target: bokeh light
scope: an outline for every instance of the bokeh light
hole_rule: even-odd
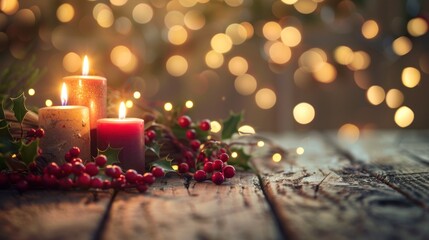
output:
[[[277,97],[274,91],[270,89],[266,88],[265,88],[258,90],[255,96],[255,100],[258,107],[262,109],[271,109],[276,103]]]
[[[28,91],[29,96],[34,96],[35,94],[35,90],[32,88],[31,87]]]
[[[305,151],[306,150],[302,147],[297,147],[296,150],[296,154],[301,155],[303,155]]]
[[[58,8],[56,13],[58,20],[64,23],[69,22],[72,20],[75,14],[75,11],[72,5],[68,3],[61,4]]]
[[[214,133],[216,133],[220,132],[222,128],[221,124],[217,121],[211,121],[210,124],[210,131]]]
[[[234,24],[230,24],[226,29],[225,33],[229,36],[232,41],[232,42],[234,45],[238,45],[244,43],[247,38],[247,32],[245,27],[240,24],[236,23],[232,23]]]
[[[314,120],[315,116],[315,111],[314,107],[310,104],[305,102],[301,102],[295,106],[293,110],[293,114],[295,121],[299,123],[299,124],[303,124],[303,125],[311,123]]]
[[[193,108],[194,104],[193,101],[189,100],[188,99],[185,103],[186,108],[190,109]]]
[[[45,100],[45,105],[48,107],[52,106],[53,104],[52,100],[48,99]]]
[[[371,39],[375,38],[378,34],[379,30],[379,27],[376,21],[372,20],[366,20],[362,26],[361,31],[363,36],[367,39]]]
[[[168,102],[167,101],[164,105],[164,110],[166,111],[170,111],[174,108],[173,107],[172,103]]]
[[[125,102],[125,106],[128,108],[132,108],[134,104],[132,100],[128,100]]]
[[[427,33],[428,29],[428,24],[426,20],[420,17],[418,17],[410,20],[407,25],[407,29],[411,36],[418,37],[423,35]]]
[[[272,160],[275,162],[280,162],[282,159],[282,155],[278,153],[274,153],[272,156]]]
[[[188,35],[186,30],[183,26],[179,25],[174,25],[176,26],[171,27],[168,32],[168,38],[169,42],[175,45],[180,45],[186,42]]]
[[[151,21],[153,17],[153,10],[151,6],[145,3],[138,3],[134,8],[132,12],[133,19],[138,23],[143,24],[147,23]]]
[[[242,57],[238,56],[232,58],[231,59],[228,64],[228,68],[231,74],[238,76],[242,75],[246,73],[248,69],[248,64],[247,60]]]
[[[293,27],[287,27],[283,29],[280,34],[281,35],[281,39],[282,41],[286,46],[293,47],[297,46],[301,41],[301,34],[299,30],[297,28]]]
[[[346,46],[340,46],[336,48],[334,52],[334,57],[337,63],[344,65],[348,65],[352,63],[353,62],[354,54],[352,49]]]
[[[205,56],[205,62],[207,66],[213,69],[216,69],[222,66],[224,62],[224,59],[223,54],[220,53],[213,50],[210,50]]]
[[[168,59],[166,64],[166,68],[169,74],[176,77],[179,77],[183,75],[187,72],[188,68],[188,63],[186,59],[182,56],[178,55],[173,55],[175,56],[172,56]]]
[[[204,16],[200,11],[192,10],[186,13],[184,17],[184,23],[186,26],[188,28],[192,30],[198,30],[204,27],[206,21]]]
[[[397,55],[402,56],[410,52],[412,48],[412,43],[409,38],[405,37],[406,36],[401,36],[393,41],[392,46],[393,50]]]
[[[403,69],[401,77],[403,85],[409,88],[413,88],[417,86],[419,84],[421,76],[419,70],[413,67],[407,67]]]
[[[19,4],[18,0],[2,0],[0,3],[0,10],[7,14],[7,15],[11,15],[15,14],[18,10],[19,8]]]
[[[248,125],[244,125],[240,127],[239,126],[238,131],[240,135],[245,135],[254,134],[256,133],[254,128],[252,126]]]
[[[406,106],[401,106],[403,107],[398,108],[394,116],[394,120],[397,125],[402,128],[409,127],[407,126],[411,125],[414,120],[414,113],[410,108]]]
[[[368,88],[366,96],[367,96],[367,100],[373,105],[377,105],[381,104],[384,100],[385,96],[385,92],[383,88],[379,86],[375,85]]]
[[[133,94],[134,99],[140,99],[141,97],[141,93],[139,91],[135,91]]]
[[[352,143],[356,142],[359,138],[360,132],[359,128],[355,125],[350,123],[346,123],[339,128],[337,135],[340,139],[347,142]]]
[[[110,58],[113,64],[123,71],[126,72],[131,72],[135,70],[137,66],[137,59],[136,57],[127,46],[120,45],[113,48],[110,55]]]
[[[257,86],[257,80],[252,75],[248,74],[244,74],[237,77],[234,82],[234,85],[237,92],[242,95],[249,95],[253,94],[256,90]]]
[[[404,100],[404,96],[402,92],[400,90],[396,89],[391,89],[387,92],[386,97],[386,103],[388,107],[393,109],[401,106]]]
[[[273,42],[269,48],[269,56],[272,61],[277,64],[284,64],[288,62],[291,58],[292,57],[292,53],[289,47],[285,45],[281,42]]]
[[[267,40],[274,41],[280,38],[282,30],[281,26],[277,22],[271,21],[266,23],[265,23],[262,30],[264,36]]]
[[[63,59],[63,65],[64,69],[70,73],[73,73],[79,71],[82,65],[82,60],[80,56],[76,53],[74,52],[70,52],[66,54]]]
[[[323,63],[319,65],[319,66],[313,73],[314,78],[318,81],[324,83],[330,83],[334,81],[337,75],[337,72],[334,66],[328,63],[324,62]]]
[[[217,33],[211,40],[211,46],[214,51],[221,53],[226,53],[230,51],[232,47],[232,42],[231,38],[227,35],[222,33]]]
[[[299,0],[293,5],[297,11],[303,14],[310,14],[314,12],[317,8],[317,4],[315,1],[311,0]]]

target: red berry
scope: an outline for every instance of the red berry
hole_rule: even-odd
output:
[[[98,174],[99,173],[99,169],[97,165],[93,162],[88,162],[85,166],[85,172],[89,174],[90,176],[94,176]]]
[[[212,178],[212,182],[216,184],[217,185],[219,185],[223,183],[225,179],[224,175],[220,172],[215,172],[214,174],[213,172]]]
[[[107,162],[107,157],[105,155],[101,154],[97,156],[94,161],[95,161],[96,165],[100,167],[104,167]]]
[[[32,138],[36,137],[36,130],[32,128],[27,131],[27,135],[26,136],[30,138]]]
[[[226,153],[227,152],[225,148],[222,148],[218,150],[220,151],[218,152],[222,153]]]
[[[220,158],[223,162],[227,162],[229,159],[229,155],[226,153],[221,153],[219,156],[219,160]]]
[[[0,187],[6,187],[8,185],[9,181],[9,180],[8,176],[4,173],[0,173]]]
[[[148,136],[146,134],[144,137],[144,141],[146,145],[150,144],[151,142]]]
[[[101,179],[97,177],[93,177],[90,182],[90,187],[92,188],[96,188],[100,189],[103,188],[104,185],[102,180]]]
[[[76,175],[80,175],[84,173],[85,171],[85,167],[82,163],[76,162],[74,162],[73,165],[72,172]]]
[[[68,163],[63,163],[65,164],[61,165],[61,169],[65,175],[68,175],[72,173],[73,171],[73,166],[72,164],[67,162]]]
[[[28,188],[29,186],[27,181],[25,180],[20,180],[16,185],[17,190],[21,192],[28,190]]]
[[[126,183],[126,180],[124,175],[120,175],[118,178],[114,178],[111,183],[112,187],[118,189],[125,187]]]
[[[180,165],[179,163],[178,169],[179,173],[187,173],[189,170],[189,165],[186,163],[181,163]]]
[[[147,129],[146,134],[149,139],[149,142],[153,141],[156,137],[156,132],[153,130],[148,130]]]
[[[190,140],[192,140],[196,138],[196,131],[194,129],[190,129],[186,131],[186,138]]]
[[[51,162],[46,166],[47,170],[48,173],[53,175],[58,176],[61,171],[60,167],[55,162]]]
[[[204,160],[206,157],[205,153],[204,152],[200,152],[197,159],[199,162],[204,162]]]
[[[28,170],[29,168],[30,172],[34,172],[33,173],[38,171],[37,163],[34,161],[32,162],[28,165]]]
[[[233,166],[229,165],[225,166],[223,169],[223,173],[225,177],[226,178],[230,178],[234,177],[235,173],[235,168]]]
[[[151,171],[154,177],[157,178],[164,177],[165,175],[165,174],[162,168],[158,167],[153,167]]]
[[[12,184],[16,184],[17,183],[21,180],[22,180],[22,178],[20,174],[15,172],[10,174],[9,175],[9,180]]]
[[[191,148],[195,151],[197,151],[200,147],[201,143],[200,141],[195,139],[196,140],[192,140],[190,143]]]
[[[73,183],[72,179],[68,178],[63,178],[59,180],[59,186],[61,189],[65,189],[65,190],[69,189],[73,187]]]
[[[117,166],[118,165],[113,165],[114,173],[113,177],[115,178],[119,178],[121,176],[122,172],[122,171],[121,167]]]
[[[27,175],[25,179],[26,179],[27,182],[31,185],[36,185],[37,181],[37,175],[31,174],[31,173]]]
[[[74,158],[77,158],[78,157],[80,153],[80,149],[77,147],[72,147],[69,151],[70,155]]]
[[[190,117],[186,115],[183,115],[178,118],[178,122],[179,126],[183,128],[187,128],[189,127],[191,123],[191,119]]]
[[[45,132],[44,129],[40,128],[36,130],[35,135],[37,138],[43,138],[45,136]]]
[[[75,162],[79,163],[83,163],[83,160],[80,158],[73,158],[71,162],[73,165]]]
[[[205,172],[209,173],[213,172],[214,168],[213,170],[213,163],[211,162],[207,162],[204,164],[204,168],[203,168]]]
[[[216,159],[213,163],[213,169],[218,171],[222,170],[223,166],[223,161],[219,159]]]
[[[44,185],[45,186],[49,188],[56,187],[58,183],[58,179],[53,175],[47,173],[46,172],[43,176],[42,180]]]
[[[76,182],[79,187],[86,188],[90,187],[91,177],[90,175],[86,173],[83,173],[77,177]]]
[[[126,177],[127,182],[131,183],[135,183],[138,179],[138,175],[137,171],[133,169],[128,169],[130,170],[127,170],[125,174],[125,179]]]
[[[103,189],[107,189],[111,188],[111,184],[110,180],[107,180],[107,179],[103,181],[103,186],[102,187]]]
[[[189,160],[193,160],[194,158],[194,154],[190,151],[185,151],[183,154],[183,155],[185,158],[185,159]]]
[[[210,120],[206,119],[201,121],[199,126],[201,130],[206,131],[210,130],[211,126],[210,125]]]
[[[113,165],[107,165],[105,169],[105,174],[110,177],[113,177],[115,175],[115,171],[113,167]]]
[[[70,153],[71,152],[67,152],[64,156],[64,160],[67,162],[71,162],[73,159],[73,158]]]
[[[145,173],[143,176],[143,180],[146,184],[150,185],[154,183],[155,182],[155,178],[152,173]]]
[[[136,187],[137,190],[142,193],[147,191],[148,190],[148,186],[144,183],[140,184],[139,183]]]
[[[201,170],[197,170],[194,175],[194,179],[199,182],[205,181],[207,177],[207,173],[205,171]]]

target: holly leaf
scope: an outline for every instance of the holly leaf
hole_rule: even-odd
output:
[[[122,149],[123,148],[112,148],[109,144],[108,147],[104,150],[102,150],[98,149],[98,155],[101,154],[105,155],[107,158],[107,164],[112,164],[119,163],[119,154]]]
[[[20,160],[16,157],[8,157],[5,162],[8,168],[13,171],[27,170],[27,166],[24,162]]]
[[[156,161],[152,162],[151,167],[156,166],[162,168],[165,173],[170,172],[175,172],[175,170],[173,169],[171,164],[173,159],[171,159],[167,156]]]
[[[11,98],[13,104],[12,108],[12,112],[13,110],[15,116],[19,123],[22,123],[26,114],[28,111],[25,105],[25,100],[26,98],[23,92],[21,95],[15,98]]]
[[[3,107],[3,101],[1,101],[0,114],[0,119],[4,120],[5,119],[5,115]]]
[[[160,150],[162,145],[158,144],[157,142],[153,142],[153,143],[149,145],[151,146],[145,145],[145,152],[148,151],[150,151],[154,153],[157,157],[158,158],[160,158]]]
[[[3,140],[11,141],[13,140],[12,136],[9,131],[9,126],[6,121],[1,121],[0,124],[1,125],[0,130],[0,138]]]
[[[238,133],[238,124],[242,121],[243,115],[243,113],[236,114],[232,113],[231,113],[229,118],[227,120],[223,121],[222,140],[231,138],[234,133]]]
[[[235,158],[230,157],[228,161],[228,164],[232,165],[238,168],[240,168],[244,170],[248,170],[252,169],[252,165],[251,167],[250,162],[251,155],[248,154],[244,152],[245,151],[241,148],[239,149],[231,149],[231,152],[235,152],[237,153],[237,157]]]
[[[20,153],[22,158],[22,161],[27,165],[32,162],[37,154],[37,151],[38,141],[32,141],[31,143],[27,144],[22,144],[19,150]]]

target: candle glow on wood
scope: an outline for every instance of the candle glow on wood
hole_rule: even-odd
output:
[[[67,87],[64,81],[62,85],[61,96],[61,102],[62,106],[68,105],[67,104],[68,97],[67,94]]]
[[[126,107],[124,102],[123,101],[120,103],[119,110],[119,119],[125,119],[126,115]]]

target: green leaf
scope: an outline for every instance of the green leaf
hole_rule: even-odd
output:
[[[37,154],[37,152],[38,140],[36,141],[32,141],[31,143],[27,144],[22,144],[19,151],[21,155],[22,159],[23,162],[28,165],[29,163],[33,161]]]
[[[167,156],[153,162],[151,165],[151,167],[155,166],[159,167],[163,169],[165,173],[170,172],[175,172],[171,165],[173,159],[171,159]]]
[[[5,119],[5,115],[3,105],[3,99],[1,99],[0,115],[0,119],[4,120]]]
[[[250,164],[251,155],[248,154],[244,152],[245,151],[241,148],[239,149],[231,149],[231,152],[235,152],[237,153],[237,157],[235,158],[230,157],[229,161],[228,159],[228,164],[235,166],[244,170],[248,170],[253,168],[252,167]]]
[[[6,121],[1,121],[0,134],[0,138],[1,140],[5,140],[12,141],[13,140],[12,136],[9,131],[9,126]]]
[[[107,158],[107,164],[112,164],[119,163],[119,154],[122,149],[123,148],[112,148],[109,144],[108,147],[104,150],[102,150],[98,149],[98,154],[102,154],[106,156]]]
[[[162,145],[161,145],[156,142],[154,142],[149,145],[145,145],[145,153],[146,151],[150,151],[153,152],[159,159],[160,157],[160,150]]]
[[[242,121],[243,115],[242,113],[237,114],[231,113],[229,118],[227,120],[223,121],[222,140],[231,138],[234,133],[238,133],[238,124]]]
[[[21,95],[15,98],[11,98],[13,105],[12,109],[16,118],[18,121],[18,122],[22,123],[26,114],[28,111],[25,105],[25,100],[26,98],[23,92]]]

